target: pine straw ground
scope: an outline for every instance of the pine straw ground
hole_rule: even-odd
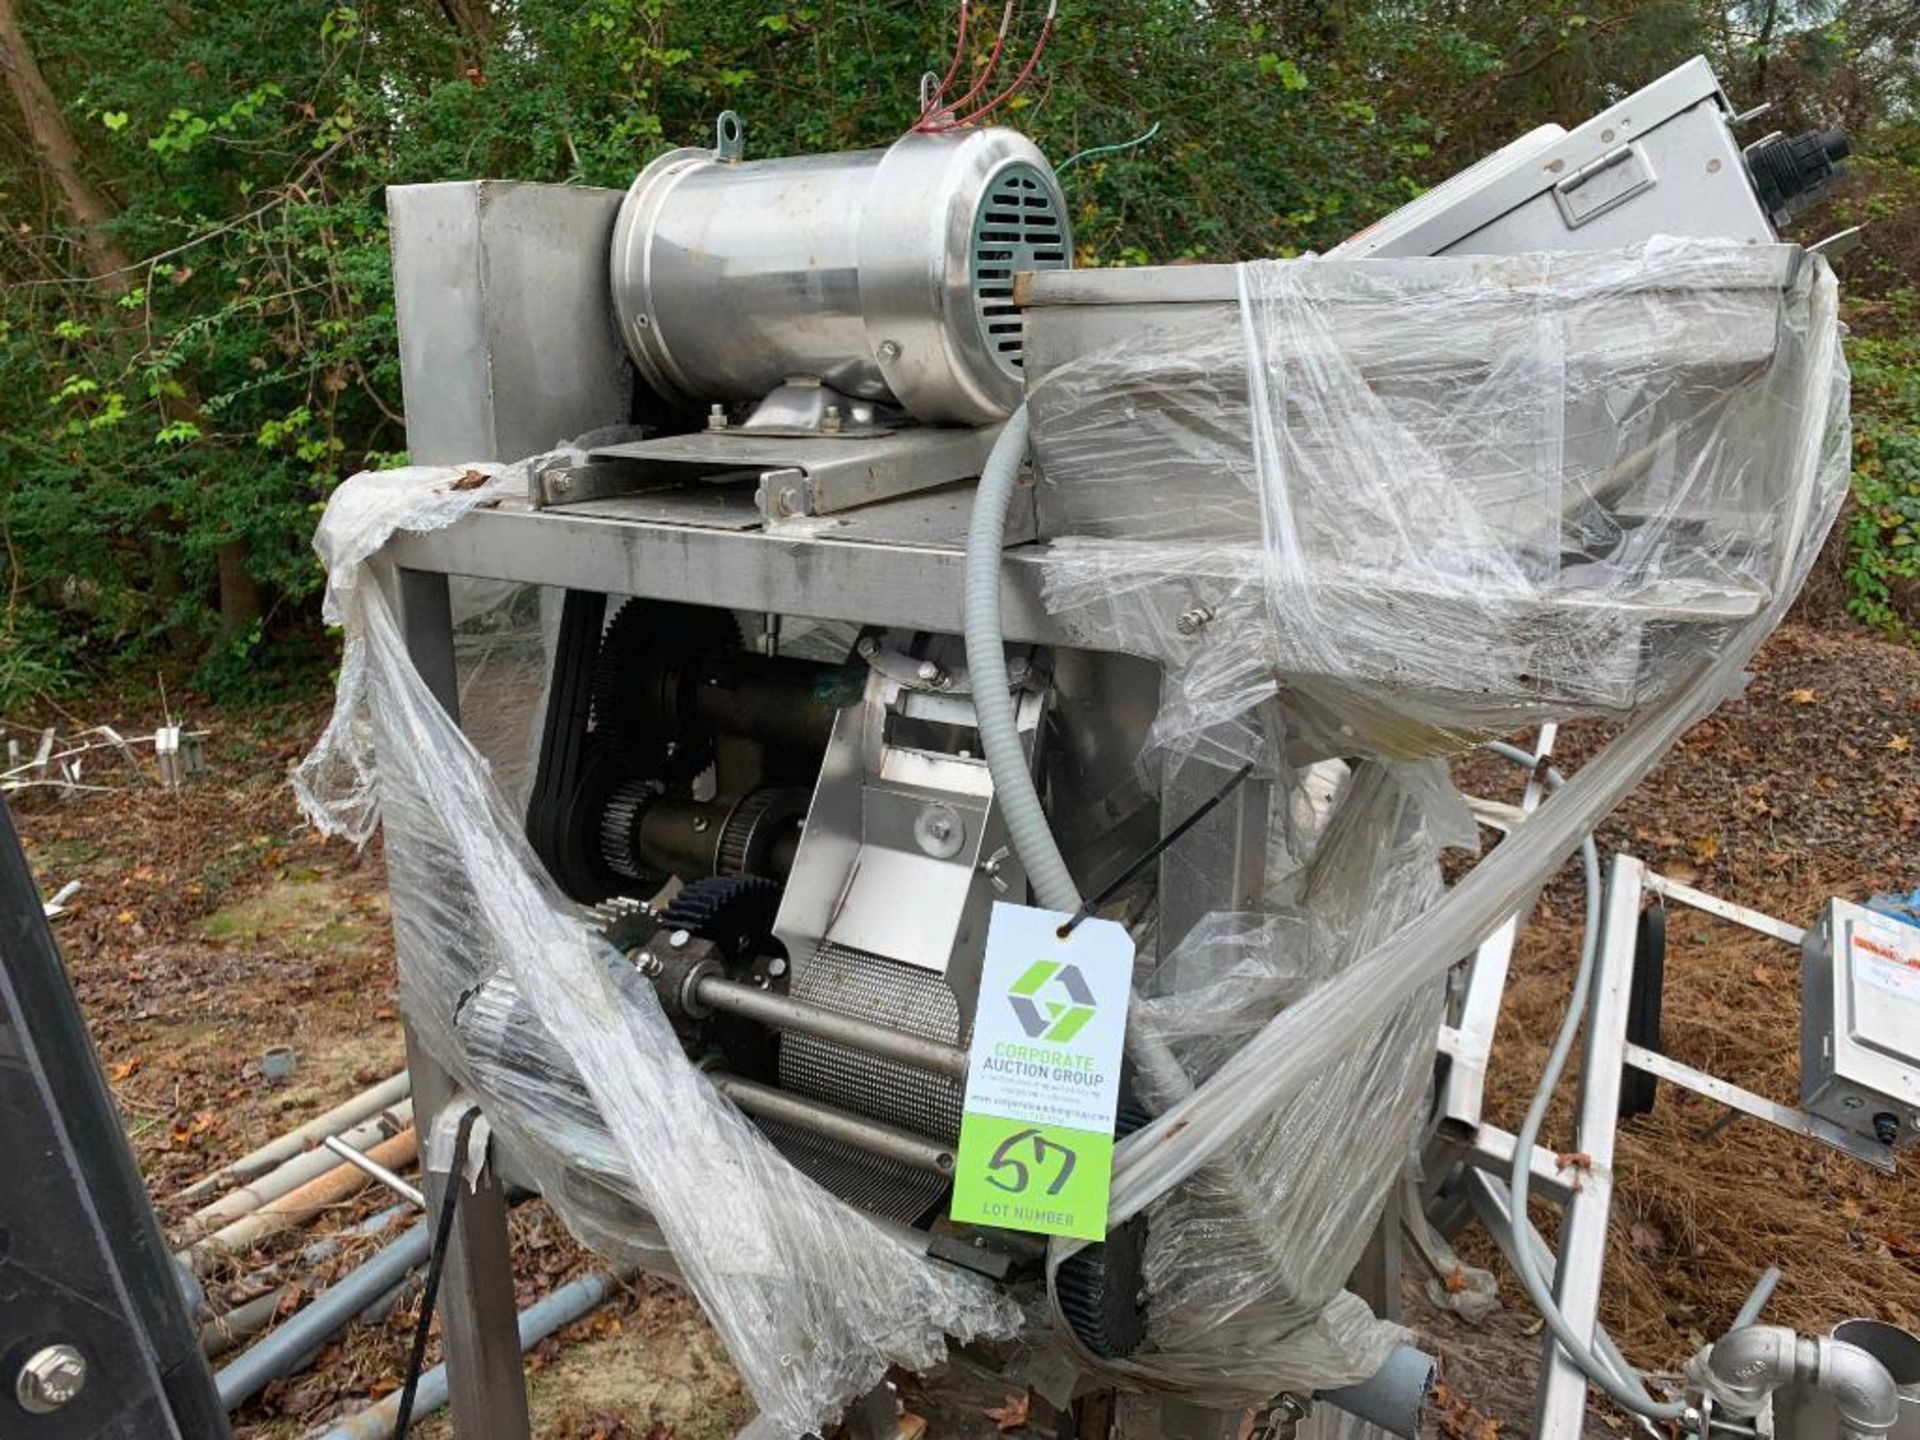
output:
[[[61,800],[44,791],[15,799],[15,815],[45,890],[79,878],[86,886],[56,928],[143,1170],[168,1222],[182,1217],[168,1198],[190,1180],[396,1069],[402,1058],[380,858],[322,842],[299,822],[284,777],[324,718],[320,704],[193,715],[211,725],[209,780],[180,794],[138,788]],[[1761,654],[1749,692],[1701,725],[1609,822],[1601,840],[1707,890],[1804,924],[1825,897],[1920,884],[1920,793],[1911,741],[1920,741],[1920,654],[1847,632],[1788,627]],[[1605,1320],[1637,1363],[1668,1370],[1726,1322],[1752,1280],[1770,1262],[1786,1274],[1769,1316],[1813,1329],[1861,1313],[1920,1322],[1920,1184],[1912,1161],[1893,1179],[1746,1119],[1717,1129],[1718,1108],[1664,1089],[1657,1110],[1624,1130]],[[646,1282],[537,1350],[531,1361],[537,1433],[544,1437],[726,1436],[751,1410],[711,1330],[679,1292]],[[1795,1097],[1799,961],[1784,945],[1677,910],[1669,934],[1666,1043],[1669,1053],[1785,1101]],[[1516,1123],[1566,999],[1580,899],[1572,871],[1551,885],[1519,948],[1488,1099],[1491,1118]],[[1502,1276],[1510,1310],[1476,1333],[1430,1313],[1419,1321],[1445,1362],[1451,1395],[1437,1422],[1448,1433],[1525,1433],[1525,1392],[1538,1346],[1515,1285]],[[407,1296],[383,1324],[353,1328],[304,1373],[277,1384],[236,1416],[242,1440],[285,1440],[392,1387],[418,1300]],[[537,1203],[514,1215],[521,1302],[594,1264]],[[209,1279],[223,1306],[259,1292],[258,1266],[388,1203],[374,1191]],[[1476,760],[1461,764],[1462,779],[1482,794],[1515,796],[1517,771]],[[282,1043],[299,1051],[299,1072],[279,1087],[261,1078],[260,1053]],[[150,731],[157,713],[105,713],[79,704],[72,720]],[[1563,735],[1561,764],[1570,769],[1604,737],[1588,726]],[[968,1410],[988,1434],[1014,1411],[982,1401]],[[310,1279],[321,1285],[366,1252],[358,1243]],[[1494,1256],[1467,1239],[1466,1258],[1502,1271]],[[1564,1098],[1548,1139],[1566,1143]],[[90,760],[88,779],[109,782],[111,766]]]
[[[1788,626],[1761,653],[1748,691],[1698,726],[1602,828],[1601,851],[1627,850],[1676,880],[1804,926],[1828,896],[1855,898],[1920,885],[1920,652],[1841,632]],[[1909,1157],[1894,1178],[1748,1118],[1728,1124],[1724,1107],[1662,1085],[1655,1111],[1622,1127],[1603,1319],[1630,1358],[1650,1369],[1671,1370],[1727,1323],[1762,1269],[1775,1263],[1784,1276],[1767,1318],[1817,1331],[1853,1315],[1920,1327],[1920,1171]],[[1789,1103],[1798,1097],[1799,957],[1788,945],[1683,907],[1670,906],[1662,1047],[1673,1057]],[[1572,868],[1549,887],[1518,947],[1488,1095],[1489,1117],[1512,1128],[1519,1121],[1567,1002],[1582,895]],[[1556,749],[1563,769],[1574,769],[1605,737],[1594,727],[1573,727]],[[1482,794],[1517,795],[1517,780],[1474,759],[1459,771]],[[1551,1116],[1545,1143],[1570,1145],[1571,1079]],[[1466,1244],[1473,1259],[1503,1272],[1489,1245]],[[1503,1296],[1523,1310],[1517,1284],[1502,1273]],[[1543,1206],[1534,1217],[1549,1235],[1553,1212]]]

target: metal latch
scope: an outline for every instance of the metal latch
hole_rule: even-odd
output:
[[[1620,147],[1580,168],[1554,186],[1554,198],[1569,228],[1577,228],[1652,187],[1657,180],[1642,147],[1637,142]]]

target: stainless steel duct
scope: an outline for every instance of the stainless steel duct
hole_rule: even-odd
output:
[[[1011,286],[1017,271],[1068,267],[1072,251],[1065,203],[1052,169],[1034,144],[1013,130],[986,127],[949,134],[907,134],[887,149],[745,162],[740,156],[738,121],[723,115],[717,148],[673,150],[648,166],[633,183],[618,215],[611,252],[612,291],[622,337],[646,381],[665,397],[692,405],[760,399],[790,380],[806,376],[858,400],[898,404],[922,422],[979,424],[1001,419],[1019,402],[1023,333]]]

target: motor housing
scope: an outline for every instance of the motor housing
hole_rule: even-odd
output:
[[[938,134],[909,133],[884,150],[741,161],[738,121],[723,115],[716,149],[676,149],[653,162],[635,179],[618,214],[611,249],[612,292],[621,335],[641,375],[660,395],[689,407],[761,399],[792,380],[816,381],[849,398],[898,406],[920,422],[980,424],[1002,419],[1020,401],[1023,325],[1011,292],[1016,272],[1068,267],[1073,250],[1064,197],[1045,157],[1027,137],[998,126]]]

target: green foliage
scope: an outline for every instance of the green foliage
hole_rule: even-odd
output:
[[[1848,521],[1845,569],[1850,612],[1893,638],[1911,640],[1920,637],[1920,337],[1910,329],[1894,336],[1860,339],[1850,346],[1856,404],[1853,509]]]
[[[19,0],[22,22],[111,220],[85,235],[72,224],[68,197],[18,123],[0,132],[0,530],[10,541],[14,598],[0,622],[0,690],[53,686],[77,664],[194,667],[214,686],[258,685],[268,664],[318,652],[317,571],[308,543],[318,505],[354,469],[391,463],[404,448],[383,190],[389,184],[488,176],[620,187],[670,145],[704,142],[721,108],[745,115],[751,156],[883,145],[914,121],[920,73],[944,68],[953,43],[953,6],[892,0],[264,0],[194,7],[174,0]],[[1059,160],[1159,129],[1150,143],[1090,155],[1065,173],[1079,261],[1089,265],[1298,253],[1327,246],[1534,123],[1580,118],[1701,49],[1743,101],[1775,98],[1783,125],[1845,119],[1872,160],[1840,209],[1920,253],[1920,158],[1910,5],[1884,0],[1769,6],[1768,40],[1748,7],[1683,0],[1496,0],[1470,6],[1427,0],[1066,0],[1037,83],[997,111]],[[1861,617],[1885,626],[1911,576],[1911,353],[1890,344],[1882,361],[1860,351],[1863,395],[1893,394],[1886,424],[1863,420],[1855,593]],[[1870,251],[1849,284],[1896,305],[1915,268],[1897,248]],[[998,9],[975,2],[970,58],[983,62]],[[1041,9],[1028,3],[1010,49],[1024,56]]]

